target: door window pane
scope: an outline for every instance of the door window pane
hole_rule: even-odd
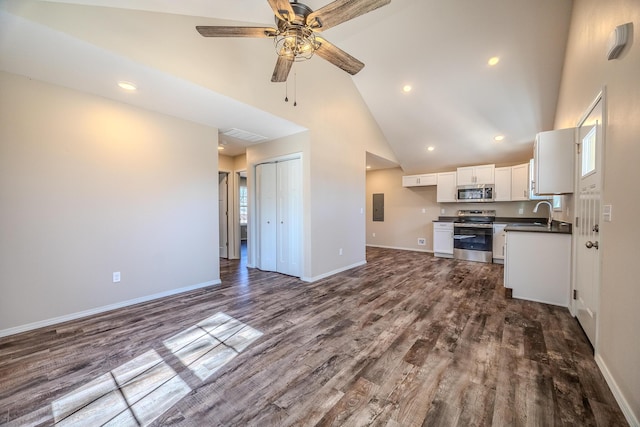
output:
[[[596,160],[596,132],[597,124],[592,127],[592,128],[588,133],[582,140],[581,165],[581,173],[582,177],[583,177],[591,173],[595,170]]]

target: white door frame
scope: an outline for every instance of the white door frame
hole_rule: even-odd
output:
[[[247,239],[248,243],[247,252],[247,266],[251,268],[256,268],[258,254],[259,240],[256,210],[259,197],[256,193],[256,185],[255,181],[256,173],[256,167],[260,164],[280,162],[290,160],[299,159],[304,162],[303,154],[300,152],[259,160],[254,163],[247,164],[247,169],[248,203],[249,201]],[[305,239],[304,234],[304,224],[305,220],[304,201],[301,201],[302,205],[302,222],[300,240],[300,248],[303,248]],[[302,249],[300,256],[300,267],[301,265],[300,277],[304,277],[305,273],[304,269],[306,256],[304,249]],[[302,174],[302,180],[304,180],[304,171]],[[304,198],[304,189],[303,191],[303,200]]]
[[[604,240],[602,222],[602,209],[604,197],[604,175],[606,134],[607,120],[606,89],[604,86],[586,110],[583,115],[577,123],[576,142],[576,158],[574,196],[573,204],[574,218],[579,214],[581,166],[580,167],[581,158],[577,148],[580,143],[580,128],[587,120],[599,102],[601,102],[601,110],[602,114],[600,158],[597,160],[599,164],[600,210],[598,214],[599,236],[600,246]],[[596,301],[595,334],[593,345],[596,354],[599,332],[600,297],[602,273],[602,249],[598,249],[598,277],[596,277],[596,287],[595,291],[597,302]],[[577,263],[578,255],[578,244],[582,244],[574,233],[573,245],[572,270],[572,295],[577,289],[577,275],[578,267]],[[571,313],[575,318],[577,315],[577,300],[572,298],[570,308]]]

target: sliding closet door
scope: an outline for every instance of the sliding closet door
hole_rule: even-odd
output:
[[[277,249],[277,189],[276,185],[277,179],[277,165],[274,163],[256,165],[256,173],[257,215],[258,235],[257,268],[268,271],[277,271],[277,265],[276,261]]]
[[[302,202],[301,196],[302,192],[301,181],[302,181],[301,158],[277,163],[277,198],[278,202],[277,211],[278,219],[277,242],[277,260],[276,271],[293,276],[300,277],[302,272],[301,264]]]

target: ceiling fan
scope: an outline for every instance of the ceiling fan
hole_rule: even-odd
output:
[[[271,81],[276,82],[285,82],[294,62],[308,59],[312,57],[314,53],[345,71],[353,75],[357,73],[364,67],[363,63],[329,42],[317,33],[362,15],[390,3],[391,0],[336,0],[315,11],[296,0],[267,0],[275,15],[276,28],[266,27],[218,26],[196,26],[197,31],[204,37],[240,37],[273,38],[278,57]]]

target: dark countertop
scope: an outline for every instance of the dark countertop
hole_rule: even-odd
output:
[[[536,223],[542,223],[546,224],[547,220],[546,218],[534,217],[496,217],[493,222],[496,223],[505,223],[507,224],[516,223],[520,224],[521,223],[531,224]],[[458,216],[439,216],[437,220],[433,220],[433,222],[453,222],[458,220]]]
[[[512,223],[507,225],[504,230],[507,232],[539,232],[543,233],[564,234],[572,234],[572,225],[568,223],[556,221],[554,220],[550,229],[544,224],[539,225],[527,223]]]
[[[568,234],[572,234],[572,224],[553,220],[551,229],[547,228],[547,218],[533,217],[526,218],[520,217],[496,217],[493,224],[508,224],[504,231],[519,232],[536,232],[547,233]],[[458,216],[440,216],[437,220],[433,220],[433,222],[453,222],[457,220]]]

